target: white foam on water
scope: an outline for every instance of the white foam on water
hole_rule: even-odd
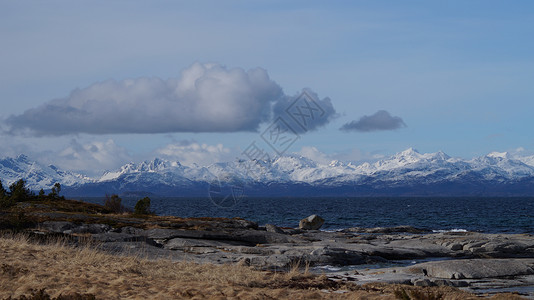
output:
[[[337,229],[320,229],[320,231],[325,232],[335,233],[336,232],[340,232],[344,230],[343,228],[339,228]]]
[[[440,233],[457,232],[469,232],[465,229],[452,229],[448,230],[432,230],[432,232],[436,233]]]
[[[336,267],[329,265],[325,265],[323,266],[318,266],[314,269],[324,269],[328,271],[333,272],[341,271],[342,269],[343,268]]]

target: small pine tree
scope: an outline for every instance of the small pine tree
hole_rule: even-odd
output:
[[[126,209],[122,204],[122,199],[116,194],[112,194],[111,196],[107,195],[106,196],[106,201],[105,199],[104,207],[114,213],[122,213],[126,211]]]
[[[45,194],[44,190],[41,188],[38,195],[39,198],[44,198]]]
[[[51,190],[50,194],[49,192],[49,197],[52,198],[58,198],[61,190],[61,186],[59,182],[58,182],[56,183],[55,183]]]
[[[136,204],[134,208],[134,214],[139,215],[146,215],[151,214],[150,209],[150,207],[151,201],[149,197],[145,197],[145,198],[139,200]]]
[[[28,200],[32,197],[32,194],[30,190],[25,186],[26,184],[24,180],[25,179],[21,179],[16,182],[10,185],[9,189],[10,189],[9,193],[9,197],[12,201],[16,202],[20,202]]]
[[[14,206],[14,201],[11,200],[3,186],[1,180],[0,181],[0,208],[7,208],[12,206],[13,204]]]
[[[5,187],[4,189],[1,179],[0,182],[0,200],[4,198],[5,196],[6,198],[6,192]]]

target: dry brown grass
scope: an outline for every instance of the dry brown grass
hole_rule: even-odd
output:
[[[298,271],[297,267],[288,273],[277,273],[258,271],[248,267],[235,265],[214,265],[164,260],[153,261],[133,256],[115,256],[96,250],[90,246],[75,248],[68,247],[60,240],[43,245],[30,242],[26,235],[0,237],[0,300],[10,297],[17,298],[43,289],[53,298],[61,295],[92,294],[98,299],[180,299],[184,298],[203,299],[347,299],[395,299],[394,293],[398,286],[388,285],[379,285],[359,287],[352,284],[331,281],[324,277],[314,276]],[[471,295],[452,288],[433,288],[432,292],[445,294],[444,299],[476,299]],[[401,286],[408,291],[415,287]]]

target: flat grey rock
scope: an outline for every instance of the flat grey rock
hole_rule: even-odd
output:
[[[511,276],[529,275],[534,274],[534,270],[532,267],[534,264],[534,259],[468,259],[464,260],[455,260],[432,262],[423,263],[411,268],[415,271],[419,271],[427,276],[440,278],[453,279],[469,279],[492,278],[497,278]]]
[[[271,224],[266,224],[265,227],[266,231],[271,232],[282,234],[286,234],[286,232],[279,227]]]
[[[489,234],[469,232],[455,233],[420,233],[419,229],[407,226],[389,228],[351,229],[335,232],[316,230],[288,229],[269,224],[259,229],[255,223],[239,219],[211,220],[197,220],[187,220],[170,228],[141,229],[130,226],[115,229],[103,224],[77,224],[70,222],[44,222],[36,229],[38,233],[88,234],[101,243],[101,249],[118,254],[125,253],[142,255],[152,259],[167,258],[205,263],[238,263],[264,269],[276,270],[289,269],[297,264],[315,266],[349,266],[387,264],[393,261],[438,258],[446,260],[427,262],[407,267],[384,268],[365,271],[358,269],[357,274],[335,274],[335,280],[347,279],[362,284],[369,282],[381,282],[407,284],[421,286],[455,286],[477,291],[499,288],[507,289],[516,286],[534,286],[534,236],[526,234]]]
[[[428,230],[411,226],[397,226],[393,227],[378,227],[372,228],[354,227],[341,230],[344,232],[370,233],[424,233],[429,232]]]
[[[77,224],[72,222],[62,221],[46,221],[40,224],[39,229],[55,233],[73,234],[74,233],[81,234],[85,233],[92,234],[97,234],[107,232],[111,230],[111,226],[104,224]]]
[[[110,225],[104,224],[84,224],[80,225],[74,226],[70,229],[62,231],[67,234],[75,233],[82,234],[86,233],[93,234],[98,234],[107,232],[111,230],[112,229]]]
[[[71,222],[61,221],[46,221],[38,225],[40,230],[44,230],[55,233],[62,233],[66,230],[69,230],[75,227],[75,224]]]
[[[201,239],[179,238],[174,238],[165,242],[163,246],[164,249],[173,250],[178,250],[189,249],[192,247],[218,247],[233,246],[238,245],[241,243],[229,241],[205,240]]]

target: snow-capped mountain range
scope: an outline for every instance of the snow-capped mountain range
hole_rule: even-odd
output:
[[[212,185],[229,185],[243,187],[245,195],[254,196],[441,196],[534,196],[534,156],[520,156],[496,152],[469,160],[453,158],[442,152],[422,154],[411,148],[387,158],[371,163],[356,164],[337,161],[333,161],[328,164],[322,164],[305,157],[294,155],[281,156],[271,161],[256,161],[238,160],[206,166],[186,166],[174,161],[156,159],[136,164],[129,163],[114,171],[107,172],[98,178],[90,178],[73,172],[60,170],[53,165],[45,166],[33,161],[23,155],[16,158],[7,158],[0,160],[0,177],[5,187],[21,178],[25,179],[32,190],[50,189],[55,182],[61,182],[65,195],[80,196],[101,196],[107,193],[132,194],[152,194],[162,196],[206,196]]]

